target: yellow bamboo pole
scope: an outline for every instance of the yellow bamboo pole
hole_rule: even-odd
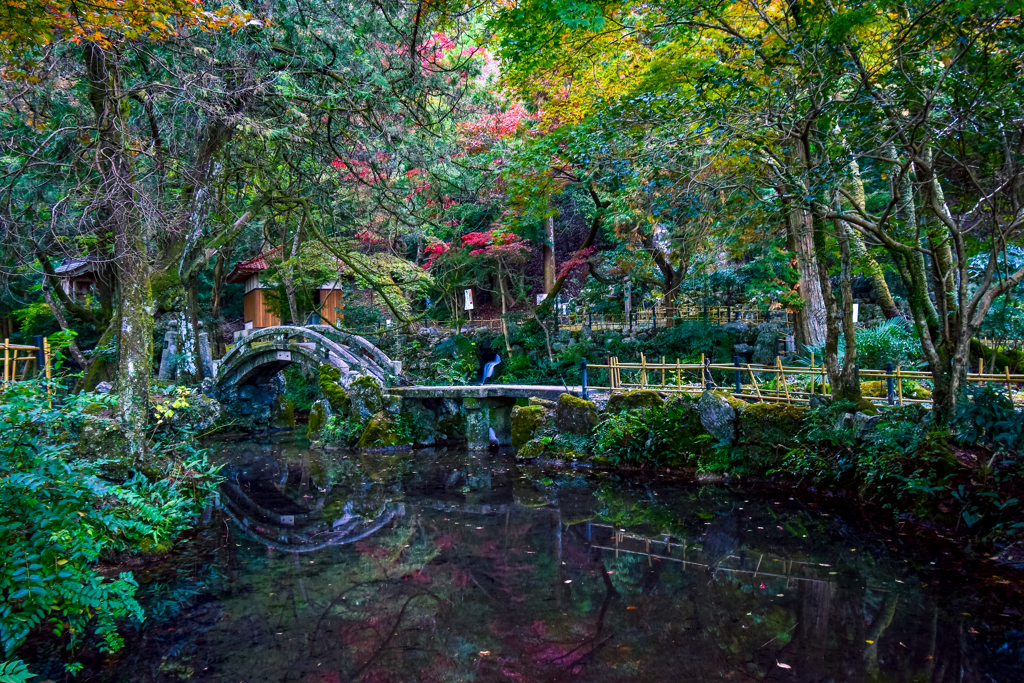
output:
[[[45,371],[47,382],[48,406],[52,409],[52,375],[50,355],[50,347],[48,339],[44,339],[43,344]]]
[[[759,401],[763,402],[763,398],[759,389],[758,383],[757,383],[755,375],[750,366],[750,364],[747,364],[747,368],[750,373],[751,377],[756,393],[758,397]]]
[[[677,388],[681,393],[681,377],[680,362],[678,358],[676,360],[676,370]]]
[[[646,360],[645,356],[642,352],[640,355],[641,362],[640,385],[641,389],[646,388]]]
[[[900,366],[897,366],[896,370],[898,398],[900,407],[904,406],[903,405],[903,398],[902,385],[901,370]]]
[[[9,344],[9,339],[5,337],[4,342],[4,361],[2,383],[6,384],[8,380],[9,360],[8,354]]]
[[[983,358],[979,358],[979,363],[978,372],[979,376],[984,374],[983,368],[984,370],[984,360]]]
[[[1006,379],[1006,383],[1009,397],[1012,405],[1013,401],[1013,394],[1011,385],[1010,376],[1009,366],[1008,365],[1004,367]]]
[[[814,352],[811,352],[810,361],[811,376],[810,389],[810,393],[813,395],[815,392],[815,384],[814,363],[815,359]]]
[[[663,355],[661,362],[662,366],[661,373],[661,387],[664,388],[666,384],[666,359]]]
[[[788,384],[786,380],[784,371],[783,367],[781,363],[781,359],[777,356],[777,363],[779,372],[779,376],[784,388],[787,401],[787,404],[790,404],[790,394],[788,388]]]

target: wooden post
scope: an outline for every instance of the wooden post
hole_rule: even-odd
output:
[[[666,368],[666,359],[663,355],[661,363],[662,366],[661,371],[661,387],[664,388],[666,383],[665,366]]]
[[[754,373],[751,368],[749,364],[747,364],[747,368],[750,373],[755,390],[756,393],[760,402],[763,402],[763,398],[759,389]]]
[[[901,377],[901,369],[898,365],[896,369],[897,385],[897,390],[899,405],[901,408],[903,405],[902,382]]]
[[[4,361],[2,381],[3,384],[6,384],[8,380],[9,366],[9,359],[8,355],[9,343],[9,339],[5,337],[4,342]]]
[[[979,376],[984,374],[983,368],[984,370],[984,360],[983,358],[979,358],[979,363],[978,372]]]
[[[814,363],[815,359],[814,352],[811,352],[810,361],[811,376],[810,393],[813,395],[815,392],[815,384]]]
[[[676,360],[676,370],[677,388],[681,394],[681,377],[680,362],[678,358]]]
[[[640,385],[641,389],[646,388],[646,360],[645,356],[642,352],[640,355],[641,362]]]
[[[1012,405],[1013,403],[1013,395],[1010,378],[1010,371],[1008,365],[1004,367],[1007,387],[1009,397]]]
[[[786,380],[783,367],[780,360],[777,355],[777,360],[779,373],[779,377],[782,383],[784,388],[787,401],[787,405],[791,403],[790,396],[788,388],[788,384]]]

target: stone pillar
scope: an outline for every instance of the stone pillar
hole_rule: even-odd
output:
[[[199,339],[200,355],[203,368],[204,377],[215,377],[215,372],[210,345],[207,332],[204,331],[199,333],[198,337]]]
[[[490,427],[494,429],[496,437],[500,446],[504,446],[511,445],[511,436],[512,432],[511,421],[511,414],[514,404],[502,400],[500,404],[495,400],[495,405],[490,408]]]
[[[158,375],[158,378],[162,380],[173,380],[176,375],[176,361],[174,358],[177,352],[177,347],[176,343],[177,333],[175,326],[165,333],[165,345],[162,351]]]
[[[466,420],[466,433],[468,450],[487,450],[489,446],[490,411],[483,401],[479,399],[466,397],[463,402]]]

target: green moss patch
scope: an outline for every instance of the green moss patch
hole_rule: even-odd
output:
[[[619,394],[615,394],[610,397],[605,410],[609,413],[617,413],[626,410],[633,410],[641,408],[654,408],[661,407],[665,402],[657,392],[649,390],[631,390]]]

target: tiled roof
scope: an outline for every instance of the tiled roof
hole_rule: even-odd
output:
[[[282,247],[278,246],[260,254],[250,259],[236,263],[232,270],[226,278],[226,282],[233,283],[243,282],[252,275],[269,268],[268,258],[275,256],[280,253]]]

